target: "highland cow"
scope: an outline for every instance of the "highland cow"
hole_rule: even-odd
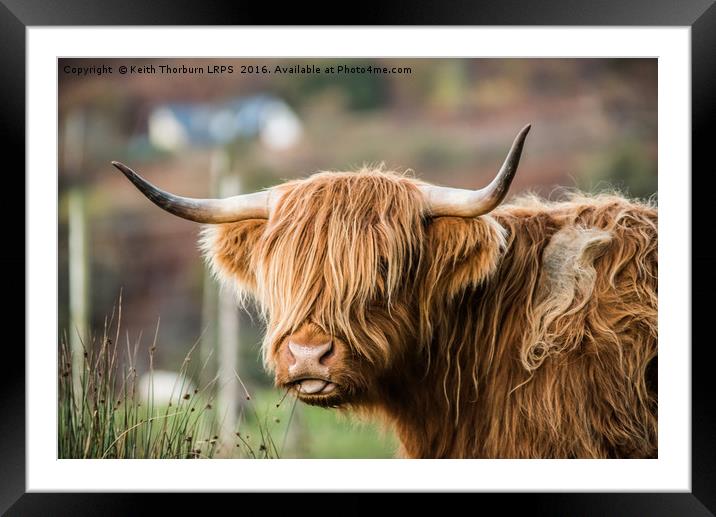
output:
[[[531,196],[501,205],[514,176],[529,126],[518,135],[501,170],[490,185],[477,191],[437,187],[391,171],[368,169],[352,172],[322,172],[257,193],[218,200],[185,199],[157,189],[124,165],[114,163],[150,200],[175,215],[207,224],[200,241],[210,267],[222,281],[257,299],[268,324],[263,346],[264,364],[275,373],[276,386],[294,391],[303,402],[326,407],[347,408],[382,419],[394,429],[401,442],[400,455],[415,458],[649,458],[657,455],[657,212],[655,206],[616,195],[572,195],[564,202],[548,202]]]

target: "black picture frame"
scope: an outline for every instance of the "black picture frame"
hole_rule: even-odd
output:
[[[687,26],[691,28],[692,112],[692,277],[699,280],[692,284],[692,485],[691,493],[479,494],[488,503],[498,503],[503,510],[529,509],[530,514],[571,515],[714,515],[716,511],[716,405],[712,400],[712,340],[708,338],[710,303],[716,275],[716,257],[697,236],[710,236],[710,215],[713,172],[710,131],[716,117],[716,0],[593,0],[589,1],[547,0],[532,3],[507,0],[485,4],[463,0],[450,3],[363,6],[350,18],[354,25],[546,25]],[[0,131],[2,138],[5,192],[25,192],[25,144],[25,30],[31,26],[134,25],[243,25],[255,23],[269,25],[295,24],[301,19],[314,26],[321,20],[308,13],[304,4],[269,5],[260,3],[206,2],[195,0],[160,0],[152,2],[81,0],[0,0],[0,67],[4,75],[0,100]],[[7,367],[3,369],[0,392],[0,511],[13,515],[138,514],[148,510],[146,495],[25,493],[25,367],[25,354],[17,339],[5,339],[2,358]],[[20,291],[20,270],[25,271],[25,226],[16,223],[5,225],[5,243],[24,243],[5,247],[0,259],[6,270],[3,280],[7,292]],[[179,494],[161,497],[162,511],[171,511],[171,506],[185,509],[195,499]],[[5,319],[19,330],[24,304],[11,303]],[[329,25],[344,25],[348,16],[339,13],[346,7],[336,3],[321,15],[336,15]],[[14,214],[25,213],[24,194],[2,203]],[[355,504],[340,502],[344,508],[369,511],[371,504],[353,494]],[[226,496],[213,495],[212,506],[226,504]],[[275,498],[271,501],[273,513],[282,509]],[[687,179],[688,172],[673,171]],[[48,123],[54,120],[54,114],[48,114]],[[295,499],[284,504],[295,506]]]

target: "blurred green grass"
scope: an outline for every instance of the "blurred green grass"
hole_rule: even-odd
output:
[[[199,381],[208,363],[190,365],[198,342],[190,349],[182,361],[168,397],[160,384],[155,385],[154,355],[157,349],[157,334],[148,350],[149,370],[141,379],[136,368],[139,341],[125,349],[118,345],[119,323],[116,324],[116,337],[110,339],[108,332],[114,318],[114,313],[101,337],[73,352],[64,340],[60,348],[58,406],[58,457],[63,458],[135,458],[174,459],[187,458],[388,458],[394,455],[396,441],[391,433],[378,430],[376,425],[360,421],[342,411],[308,406],[300,402],[290,393],[267,387],[245,389],[235,401],[239,409],[238,421],[226,422],[227,407],[216,400],[218,375],[202,385]],[[155,395],[155,386],[159,387],[160,396]]]
[[[381,429],[374,423],[361,421],[356,417],[339,410],[309,406],[296,400],[290,394],[281,402],[284,393],[274,389],[260,389],[255,392],[243,408],[239,428],[242,436],[256,452],[260,447],[263,432],[270,432],[282,458],[393,458],[397,447],[397,441],[391,432]]]

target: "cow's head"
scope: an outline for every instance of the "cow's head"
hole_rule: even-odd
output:
[[[487,214],[503,201],[515,173],[529,126],[519,132],[499,173],[488,187],[475,191],[433,186],[405,176],[380,170],[317,173],[305,179],[289,182],[265,191],[222,199],[192,199],[175,196],[154,187],[126,166],[113,162],[151,201],[172,214],[207,225],[200,239],[209,265],[224,283],[256,298],[268,322],[263,348],[265,365],[274,372],[277,386],[293,389],[302,400],[316,405],[333,406],[368,401],[386,388],[384,381],[424,360],[433,321],[432,314],[467,287],[479,284],[496,268],[504,243],[502,228]]]

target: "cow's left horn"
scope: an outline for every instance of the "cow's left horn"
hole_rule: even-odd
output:
[[[469,190],[435,186],[421,186],[432,216],[440,216],[475,217],[490,212],[500,204],[506,195],[517,169],[525,140],[532,125],[527,125],[517,135],[507,156],[499,172],[489,185],[479,190]]]
[[[193,221],[203,223],[226,223],[249,219],[264,219],[268,218],[275,197],[270,190],[230,197],[223,199],[199,199],[182,197],[163,191],[147,181],[127,166],[119,162],[113,161],[112,164],[126,176],[148,199],[161,208],[177,216]]]

